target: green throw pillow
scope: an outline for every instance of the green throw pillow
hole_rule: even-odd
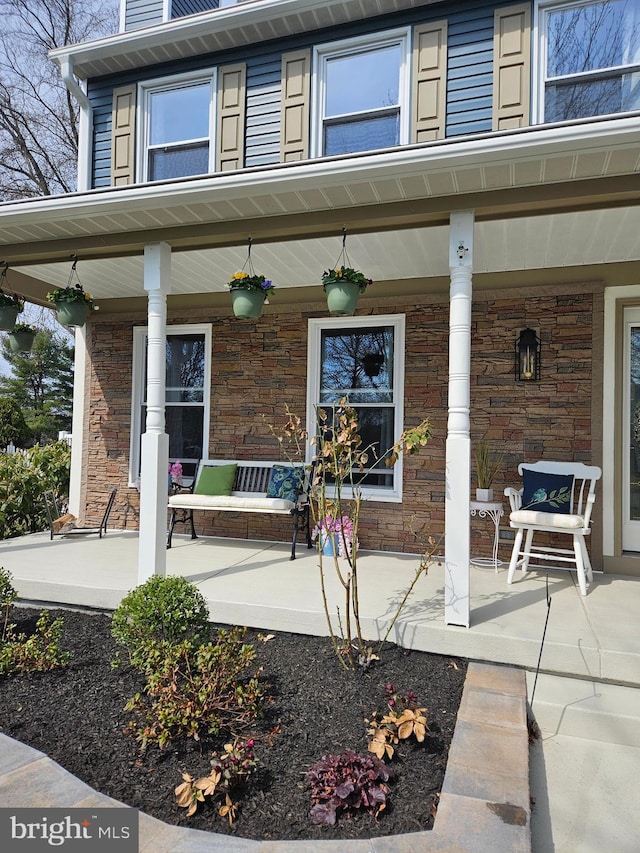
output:
[[[231,495],[236,474],[237,464],[226,464],[217,466],[203,466],[198,477],[194,493],[202,495]]]

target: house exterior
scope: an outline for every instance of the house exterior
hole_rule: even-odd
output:
[[[0,206],[0,250],[29,298],[43,303],[47,288],[67,283],[71,254],[78,255],[78,275],[101,309],[77,332],[71,503],[77,516],[97,514],[106,486],[119,485],[119,524],[140,530],[140,579],[164,570],[167,459],[273,459],[278,449],[265,424],[283,421],[286,404],[314,429],[315,407],[347,391],[362,419],[365,439],[386,448],[404,429],[430,417],[434,436],[427,447],[390,469],[374,465],[365,482],[360,544],[367,549],[419,551],[415,532],[444,537],[446,622],[469,625],[469,556],[491,542],[485,520],[469,518],[473,442],[488,437],[505,455],[496,490],[518,483],[517,465],[543,458],[586,462],[603,467],[590,546],[595,569],[640,575],[640,179],[640,0],[531,0],[525,3],[456,0],[250,0],[246,2],[125,0],[118,35],[51,53],[81,109],[79,190],[70,195]],[[353,316],[328,316],[322,272],[340,263],[344,234],[348,263],[373,278]],[[231,310],[227,281],[246,264],[251,244],[253,266],[277,288],[258,320],[237,320]],[[229,536],[286,540],[287,522],[245,513],[201,519],[206,530]],[[515,373],[516,343],[526,327],[540,339],[540,374],[522,382]],[[368,374],[363,355],[382,357],[379,372]]]

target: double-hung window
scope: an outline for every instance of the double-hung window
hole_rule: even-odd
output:
[[[166,342],[166,392],[165,403],[166,431],[169,437],[169,458],[176,460],[197,460],[208,456],[209,399],[210,375],[211,326],[190,324],[185,326],[172,326],[167,329]],[[147,384],[147,328],[137,326],[134,330],[133,353],[132,419],[130,458],[130,482],[135,484],[140,472],[140,457],[141,437],[145,430],[147,402],[146,398]]]
[[[208,173],[213,171],[214,77],[210,74],[206,76],[174,78],[142,87],[143,124],[140,171],[144,180],[155,181]]]
[[[334,406],[344,397],[357,412],[363,449],[370,448],[368,466],[364,472],[356,472],[355,479],[361,484],[363,496],[376,500],[399,501],[402,495],[402,464],[400,459],[392,468],[385,464],[386,454],[401,434],[403,426],[404,322],[404,315],[358,318],[311,319],[309,323],[308,382],[307,412],[309,435],[317,433],[317,409],[322,408],[329,414]]]
[[[540,59],[539,120],[547,123],[640,110],[640,0],[595,0],[591,2],[539,3]]]
[[[408,140],[409,31],[401,30],[373,39],[369,37],[334,43],[316,48],[314,67],[314,134],[315,156],[326,156],[381,149],[405,144]]]

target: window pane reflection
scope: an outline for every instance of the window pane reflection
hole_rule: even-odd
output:
[[[346,396],[352,405],[359,402],[375,403],[393,402],[393,327],[380,327],[360,328],[356,331],[326,330],[322,333],[320,403],[336,403],[342,397]]]

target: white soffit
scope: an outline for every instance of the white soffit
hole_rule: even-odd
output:
[[[0,205],[0,259],[20,244],[93,237],[98,252],[102,235],[123,235],[123,247],[131,234],[183,226],[222,225],[265,219],[267,229],[281,216],[302,216],[312,213],[336,213],[336,223],[342,224],[350,209],[367,206],[380,227],[394,225],[385,205],[404,203],[403,211],[410,215],[414,202],[436,202],[431,208],[447,216],[453,200],[470,193],[481,214],[491,215],[495,197],[503,204],[505,190],[523,190],[510,197],[510,211],[522,214],[529,210],[526,193],[529,189],[551,191],[566,206],[578,207],[592,193],[602,194],[605,207],[615,193],[618,203],[628,204],[640,196],[640,125],[636,116],[555,127],[531,128],[367,154],[230,172],[171,182],[118,187]]]
[[[175,19],[166,23],[122,33],[95,41],[52,50],[49,55],[58,65],[68,58],[77,77],[86,79],[199,55],[255,45],[268,40],[288,37],[407,9],[439,3],[443,0],[317,0],[254,0],[232,6]]]

